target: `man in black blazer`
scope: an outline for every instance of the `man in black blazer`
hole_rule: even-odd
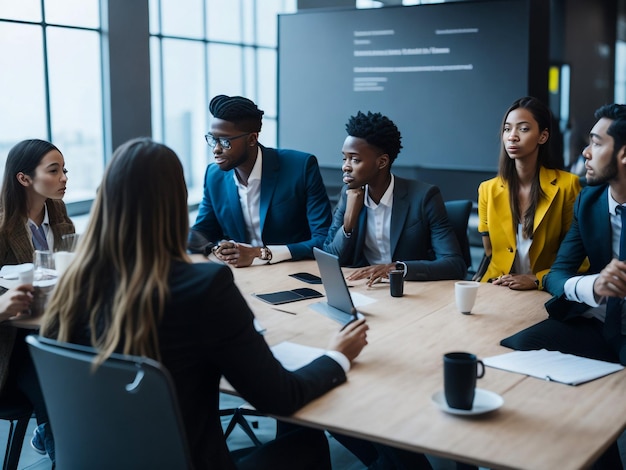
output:
[[[346,126],[348,136],[343,143],[343,180],[345,184],[323,249],[338,256],[342,265],[362,268],[351,273],[348,279],[354,280],[368,278],[370,284],[382,278],[399,263],[404,267],[406,280],[464,279],[467,270],[459,245],[448,219],[441,193],[436,186],[395,176],[391,172],[391,167],[402,147],[400,133],[392,121],[379,113],[360,113],[351,117]]]
[[[626,261],[619,260],[621,230],[626,230],[622,225],[621,211],[626,209],[626,105],[611,104],[599,108],[595,114],[597,121],[590,133],[590,142],[583,152],[585,160],[587,187],[583,188],[575,204],[572,224],[558,251],[557,257],[550,271],[544,278],[544,288],[555,296],[545,304],[550,318],[501,341],[502,345],[520,350],[548,349],[608,361],[626,363],[626,323],[622,312],[622,326],[606,321],[608,298],[626,299]],[[617,445],[613,444],[593,468],[622,468]],[[589,258],[590,266],[587,272],[581,275],[577,271],[585,257]]]

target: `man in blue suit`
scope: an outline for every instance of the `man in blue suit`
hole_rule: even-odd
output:
[[[623,300],[626,296],[626,265],[623,250],[620,257],[620,238],[626,236],[626,227],[622,226],[622,212],[626,210],[626,105],[611,104],[599,108],[595,114],[597,121],[590,133],[590,143],[583,151],[588,186],[583,189],[576,200],[572,224],[558,251],[557,257],[549,272],[544,278],[544,288],[555,296],[545,304],[550,318],[501,341],[501,345],[520,350],[547,349],[606,361],[626,363],[626,323]],[[613,444],[595,464],[594,469],[622,469],[618,446]],[[591,266],[582,276],[577,270],[586,256]]]
[[[215,163],[208,166],[205,177],[204,193],[196,221],[191,230],[189,244],[190,251],[208,254],[210,250],[223,261],[238,267],[313,257],[312,247],[321,247],[327,234],[331,219],[330,205],[315,156],[298,151],[266,148],[257,141],[261,129],[263,112],[249,98],[219,95],[210,100],[209,110],[214,117],[210,131],[205,137],[214,154]]]
[[[422,182],[396,177],[391,172],[391,167],[402,147],[400,133],[392,121],[379,113],[359,113],[351,117],[346,126],[348,135],[343,144],[343,186],[340,200],[333,216],[333,221],[323,249],[338,256],[343,266],[360,267],[348,276],[349,280],[367,279],[370,285],[382,278],[386,278],[389,271],[399,265],[404,271],[406,280],[421,280],[464,279],[467,270],[458,242],[449,222],[443,200],[439,188]]]

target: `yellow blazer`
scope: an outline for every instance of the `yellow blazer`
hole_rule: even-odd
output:
[[[536,209],[534,223],[534,233],[529,253],[531,269],[539,281],[541,289],[543,276],[548,272],[556,257],[560,244],[569,228],[573,217],[573,205],[581,188],[578,176],[567,172],[541,167],[539,178],[544,197],[540,198]],[[479,221],[478,230],[483,236],[488,235],[492,246],[492,256],[490,264],[481,281],[483,282],[511,272],[516,254],[516,235],[509,200],[509,192],[506,182],[499,176],[484,182],[479,186],[478,209]]]

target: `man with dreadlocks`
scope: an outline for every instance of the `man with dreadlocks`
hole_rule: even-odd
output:
[[[461,279],[465,277],[466,267],[456,238],[449,222],[440,190],[435,186],[394,176],[391,172],[391,167],[402,147],[400,133],[392,121],[379,113],[358,113],[350,118],[346,126],[348,135],[343,144],[343,163],[342,167],[344,187],[323,249],[338,256],[342,265],[360,268],[349,274],[348,280],[367,279],[368,286],[387,276],[390,270],[402,267],[407,280],[428,280]]]
[[[218,95],[210,101],[209,110],[214,117],[210,131],[205,137],[214,154],[215,162],[209,165],[206,172],[203,197],[195,224],[190,232],[189,247],[191,251],[207,254],[212,250],[217,257],[234,266],[240,267],[313,257],[313,247],[322,247],[331,221],[330,203],[319,170],[317,160],[313,155],[293,150],[266,148],[257,140],[261,129],[263,112],[249,99],[239,96]]]

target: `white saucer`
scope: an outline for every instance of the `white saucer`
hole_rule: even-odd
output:
[[[487,413],[500,408],[504,402],[503,398],[495,392],[477,388],[475,390],[475,396],[472,409],[470,410],[466,410],[451,408],[447,404],[445,397],[444,391],[439,391],[434,394],[431,399],[441,410],[451,414],[462,415],[477,415]]]

